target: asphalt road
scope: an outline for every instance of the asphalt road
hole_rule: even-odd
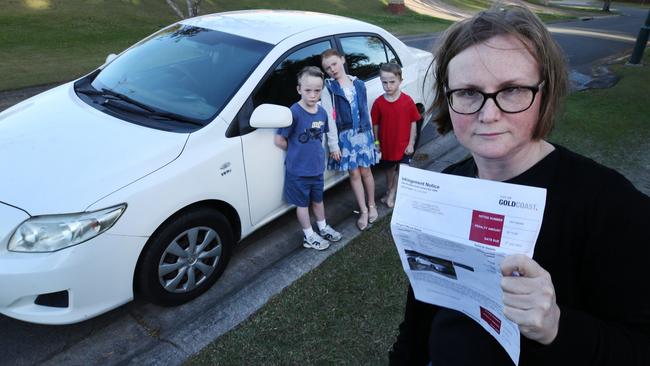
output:
[[[211,290],[197,300],[176,308],[164,308],[135,301],[106,314],[79,324],[64,326],[42,326],[17,321],[0,315],[0,365],[8,365],[167,364],[176,364],[243,320],[271,297],[341,247],[359,232],[354,228],[353,203],[347,184],[342,184],[327,192],[326,197],[329,221],[342,230],[347,240],[325,253],[302,250],[299,240],[299,231],[292,211],[240,243],[224,276]],[[572,69],[586,73],[594,62],[621,54],[631,49],[648,10],[636,9],[622,9],[623,16],[553,24],[550,29],[567,54]],[[427,159],[438,168],[462,156],[464,152],[448,140],[438,139],[427,144]],[[416,36],[403,38],[409,45],[429,50],[433,47],[435,36]]]
[[[649,9],[631,8],[618,8],[621,14],[610,16],[550,24],[549,28],[554,38],[565,52],[571,69],[584,73],[590,73],[592,65],[601,61],[627,53],[633,48],[640,28],[643,25]],[[404,36],[403,41],[411,46],[426,50],[432,50],[437,39],[438,35]]]

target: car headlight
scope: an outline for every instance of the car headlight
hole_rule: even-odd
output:
[[[20,252],[52,252],[82,243],[108,230],[119,218],[126,208],[126,204],[115,206],[97,211],[72,214],[37,216],[25,221],[18,227],[12,236],[7,247],[9,251]]]

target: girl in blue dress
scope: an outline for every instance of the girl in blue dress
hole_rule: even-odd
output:
[[[374,196],[375,192],[374,178],[370,167],[378,162],[380,158],[375,146],[366,93],[365,83],[355,77],[346,74],[344,67],[345,59],[336,49],[328,49],[321,54],[322,66],[330,78],[325,81],[326,88],[323,92],[322,102],[326,110],[332,110],[333,114],[329,128],[328,143],[330,154],[328,169],[349,172],[351,186],[359,207],[360,216],[356,224],[360,230],[366,229],[369,223],[373,223],[378,217]]]

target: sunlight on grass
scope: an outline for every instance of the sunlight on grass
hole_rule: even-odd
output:
[[[52,4],[50,0],[24,0],[24,2],[25,6],[31,9],[36,10],[45,10],[50,8]]]

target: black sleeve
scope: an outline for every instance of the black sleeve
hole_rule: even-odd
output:
[[[648,261],[650,257],[650,198],[637,190],[621,174],[615,173],[600,182],[592,182],[601,186],[596,201],[595,210],[586,228],[589,232],[580,267],[583,298],[584,302],[579,309],[560,306],[561,312],[558,336],[550,346],[543,346],[527,340],[533,352],[548,364],[557,364],[561,359],[563,364],[606,365],[650,365],[650,281]]]
[[[428,343],[431,324],[438,307],[433,305],[416,300],[411,286],[409,285],[406,303],[404,320],[399,327],[399,332],[395,343],[389,353],[389,365],[394,366],[402,365],[407,366],[423,366],[429,364]]]

